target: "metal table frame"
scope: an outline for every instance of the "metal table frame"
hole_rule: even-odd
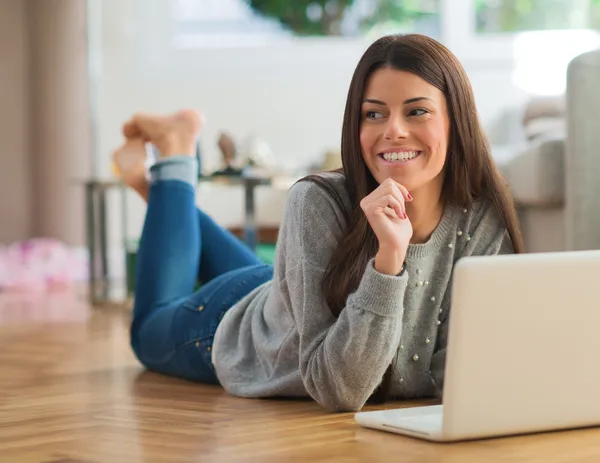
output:
[[[111,286],[108,253],[108,229],[107,196],[108,192],[115,189],[119,190],[121,202],[121,217],[122,222],[121,233],[122,245],[125,250],[127,238],[127,216],[126,187],[122,182],[114,181],[89,180],[85,182],[85,208],[87,243],[89,258],[89,298],[91,303],[95,305],[103,305],[115,303],[111,298]],[[239,185],[244,187],[244,241],[254,251],[257,245],[257,233],[255,199],[255,191],[257,186],[271,184],[271,179],[262,177],[201,177],[198,183],[213,182],[226,185]]]

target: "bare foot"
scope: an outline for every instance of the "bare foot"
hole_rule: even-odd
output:
[[[161,156],[165,157],[177,155],[194,155],[195,151],[197,138],[201,127],[201,117],[195,110],[182,110],[168,116],[164,116],[141,113],[136,114],[123,126],[123,133],[127,139],[133,139],[140,138],[145,141],[150,142],[157,148]]]
[[[135,190],[144,200],[148,201],[149,186],[146,174],[146,154],[145,143],[142,138],[133,138],[127,140],[124,144],[113,153],[113,161],[118,171],[118,175],[125,184]]]

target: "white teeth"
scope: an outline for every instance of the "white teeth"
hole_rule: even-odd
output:
[[[386,161],[406,161],[414,158],[420,153],[417,151],[404,151],[402,152],[392,152],[384,153],[383,156]]]

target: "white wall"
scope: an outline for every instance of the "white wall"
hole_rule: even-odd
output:
[[[356,63],[368,45],[368,41],[343,39],[305,40],[270,44],[263,47],[175,49],[171,44],[172,36],[168,19],[171,0],[153,1],[154,11],[134,7],[142,0],[105,0],[100,8],[103,20],[97,43],[101,51],[101,64],[98,69],[98,169],[103,175],[109,172],[107,159],[109,151],[120,142],[119,127],[133,111],[140,110],[163,112],[186,106],[202,109],[207,118],[203,138],[208,168],[216,167],[218,156],[215,143],[218,131],[225,129],[242,139],[253,133],[267,140],[279,161],[289,164],[303,164],[318,159],[328,148],[338,148],[343,110],[349,82]],[[512,84],[513,61],[504,59],[481,63],[472,59],[463,62],[474,86],[482,118],[488,125],[503,107],[522,102],[526,95]]]

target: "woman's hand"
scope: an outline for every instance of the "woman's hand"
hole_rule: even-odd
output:
[[[406,188],[391,178],[387,178],[370,194],[363,199],[360,204],[379,242],[379,248],[375,260],[375,268],[378,272],[395,276],[401,272],[409,242],[413,233],[412,224],[406,215],[405,202],[413,200]]]

